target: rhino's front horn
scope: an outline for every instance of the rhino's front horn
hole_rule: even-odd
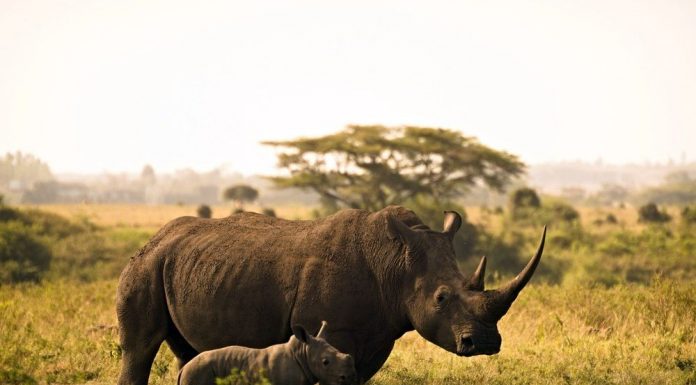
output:
[[[546,229],[545,225],[539,246],[535,255],[518,275],[504,286],[491,292],[491,304],[489,310],[496,319],[500,319],[508,310],[520,292],[530,280],[542,256],[545,241]]]

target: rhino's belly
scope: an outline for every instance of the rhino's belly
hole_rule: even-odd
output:
[[[290,333],[288,325],[296,290],[293,283],[293,272],[296,268],[291,264],[280,266],[269,259],[260,257],[240,258],[195,256],[188,258],[172,258],[165,263],[164,284],[168,308],[174,324],[187,342],[199,352],[230,345],[238,345],[250,347],[263,347],[286,341]]]

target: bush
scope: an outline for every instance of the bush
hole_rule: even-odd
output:
[[[129,229],[105,229],[98,227],[85,218],[72,221],[58,215],[35,209],[22,210],[0,206],[0,265],[0,283],[27,281],[36,281],[40,279],[67,278],[88,281],[97,279],[117,277],[128,257],[144,244],[152,234],[148,231]]]
[[[153,234],[151,230],[127,228],[109,228],[77,233],[63,239],[52,241],[51,248],[53,255],[50,271],[46,276],[47,279],[58,278],[67,278],[76,279],[87,282],[102,279],[108,279],[117,277],[130,257],[141,247],[146,243]]]
[[[202,204],[197,209],[197,216],[201,218],[211,218],[212,214],[212,210],[211,209],[208,205]]]
[[[579,215],[578,211],[574,209],[571,205],[561,202],[554,202],[549,204],[548,209],[552,215],[550,219],[551,221],[554,219],[563,221],[567,222],[571,222],[579,219]]]
[[[639,222],[651,222],[656,223],[667,222],[671,220],[671,217],[665,212],[659,210],[655,203],[650,202],[644,205],[639,208]]]
[[[13,220],[17,220],[21,218],[20,212],[19,211],[12,208],[0,205],[0,222],[4,222]]]
[[[696,206],[691,207],[687,206],[682,210],[681,215],[682,221],[687,224],[696,224]]]
[[[509,204],[510,209],[513,213],[519,209],[524,208],[537,208],[541,206],[541,201],[538,195],[535,190],[527,187],[516,189],[511,195]]]
[[[13,283],[25,281],[38,281],[46,270],[49,268],[52,256],[51,252],[41,241],[33,229],[18,221],[8,221],[6,222],[0,222],[0,284]]]
[[[275,213],[274,209],[270,208],[266,208],[262,209],[262,214],[268,216],[272,217],[276,217],[276,213]]]

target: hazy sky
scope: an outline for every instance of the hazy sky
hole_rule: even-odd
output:
[[[479,138],[483,143],[518,154],[525,162],[584,159],[619,163],[676,160],[696,160],[696,1],[641,0],[539,1],[295,1],[1,0],[0,5],[0,152],[22,150],[46,160],[55,172],[139,171],[146,162],[163,172],[190,166],[203,171],[223,164],[245,173],[272,173],[276,162],[273,150],[259,145],[260,140],[285,139],[334,132],[351,123],[411,124],[455,128]]]

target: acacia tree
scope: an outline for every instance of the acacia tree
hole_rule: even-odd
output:
[[[244,184],[237,185],[231,186],[224,190],[223,195],[223,199],[234,201],[237,208],[243,211],[243,206],[245,202],[251,202],[255,201],[258,197],[258,191],[252,187]]]
[[[262,144],[285,148],[278,156],[279,166],[289,171],[289,176],[271,177],[278,187],[295,187],[312,190],[318,193],[325,205],[377,210],[391,204],[398,204],[418,196],[427,196],[439,201],[447,201],[465,194],[472,186],[481,183],[499,191],[513,178],[524,171],[524,164],[514,155],[492,149],[454,130],[409,126],[395,127],[352,125],[340,132],[325,136],[284,141],[267,141]]]

